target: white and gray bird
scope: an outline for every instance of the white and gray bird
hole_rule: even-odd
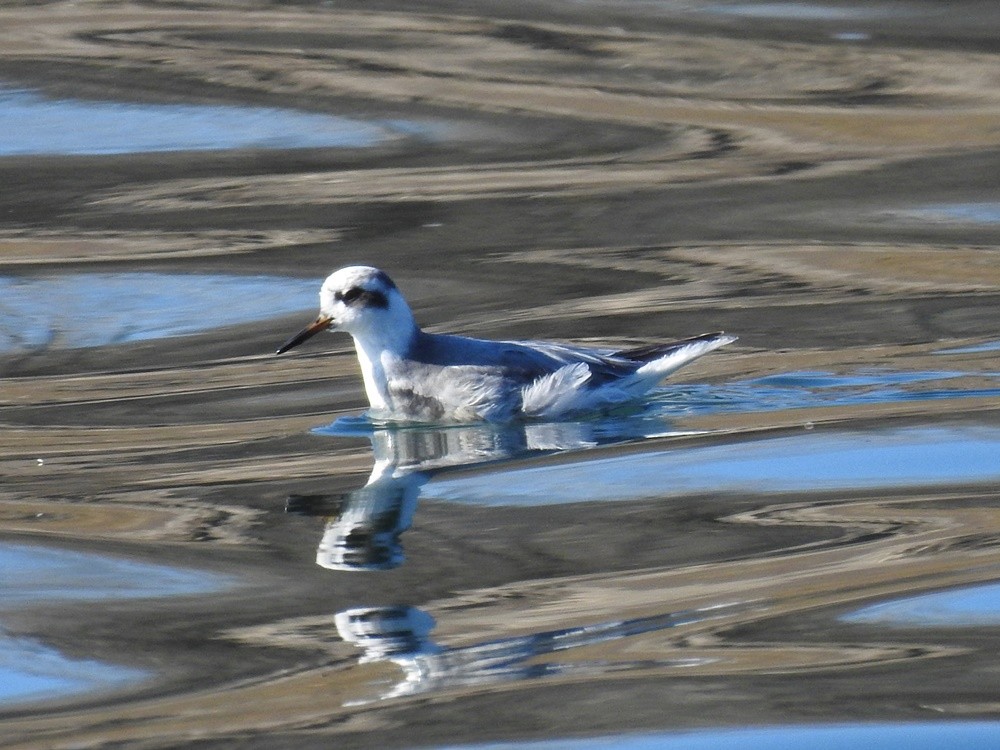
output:
[[[349,266],[336,271],[325,280],[320,291],[320,312],[317,319],[281,346],[276,353],[281,354],[323,330],[345,331],[353,337],[373,418],[395,421],[440,422],[504,421],[521,417],[547,419],[574,413],[600,411],[639,398],[675,370],[702,355],[737,339],[733,335],[710,333],[678,341],[616,351],[534,341],[495,341],[424,332],[417,324],[407,301],[386,273],[370,266]]]

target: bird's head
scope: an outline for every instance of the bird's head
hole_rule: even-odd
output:
[[[413,315],[405,299],[389,276],[379,269],[366,266],[349,266],[335,272],[326,278],[320,292],[320,311],[316,320],[290,339],[276,351],[280,354],[298,345],[322,330],[338,330],[347,332],[359,340],[385,341],[388,346],[393,342],[407,342],[415,329]]]

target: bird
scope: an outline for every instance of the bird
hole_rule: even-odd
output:
[[[319,317],[276,349],[279,356],[323,330],[343,331],[352,335],[369,404],[368,417],[389,422],[426,423],[502,422],[523,419],[549,420],[576,414],[606,411],[638,399],[681,366],[738,338],[723,332],[709,333],[675,341],[618,350],[593,348],[543,341],[501,341],[426,332],[419,327],[408,303],[388,273],[370,266],[347,266],[329,275],[321,285]]]

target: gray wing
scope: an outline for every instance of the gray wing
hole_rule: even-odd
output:
[[[499,369],[507,377],[527,384],[570,364],[585,363],[592,374],[587,384],[595,386],[630,375],[648,362],[667,356],[690,345],[726,337],[721,333],[711,333],[667,343],[650,345],[623,350],[598,349],[544,341],[492,341],[449,335],[420,333],[408,357],[416,361],[441,366],[473,366]]]
[[[407,355],[410,360],[438,366],[466,366],[494,368],[503,372],[504,376],[528,383],[568,365],[584,362],[592,372],[592,382],[597,383],[634,372],[642,363],[617,355],[610,351],[548,342],[524,341],[490,341],[450,335],[428,334],[422,332]]]
[[[694,358],[705,352],[699,345],[717,343],[721,345],[735,339],[722,332],[714,332],[665,343],[653,344],[622,350],[605,350],[546,342],[502,342],[516,349],[507,355],[512,361],[525,360],[537,360],[541,376],[561,367],[582,362],[588,365],[592,375],[587,384],[595,386],[630,375],[647,363],[669,357],[691,346]]]
[[[644,362],[625,357],[611,350],[596,349],[549,342],[528,341],[526,342],[498,342],[510,347],[505,353],[505,359],[509,366],[522,366],[533,371],[532,380],[555,371],[568,365],[583,363],[590,369],[591,377],[587,384],[594,386],[629,375],[637,370]]]

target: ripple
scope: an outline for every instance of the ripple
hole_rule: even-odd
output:
[[[433,480],[423,490],[424,498],[492,506],[527,506],[637,499],[699,493],[773,493],[818,490],[865,489],[962,483],[980,483],[1000,480],[1000,430],[987,427],[928,427],[869,432],[804,433],[800,436],[738,441],[724,444],[648,452],[521,469],[460,478]]]
[[[142,563],[105,556],[29,545],[0,543],[0,567],[6,574],[0,581],[0,611],[22,606],[59,600],[82,600],[125,599],[210,593],[225,587],[227,579],[202,572]]]
[[[845,622],[853,623],[876,624],[905,627],[909,626],[926,627],[994,626],[1000,624],[1000,582],[937,592],[883,602],[862,608],[841,618]]]
[[[821,371],[801,371],[784,373],[720,385],[690,384],[659,388],[649,402],[648,411],[676,417],[691,415],[756,412],[836,406],[852,406],[880,403],[1000,396],[1000,373],[972,373],[961,371],[902,371],[875,369],[863,369],[852,373],[838,374]],[[976,379],[976,387],[970,387],[967,379]],[[997,386],[981,387],[993,383]]]
[[[5,543],[0,546],[0,568],[5,574],[0,580],[0,610],[12,611],[17,608],[44,605],[67,600],[97,601],[205,594],[221,590],[231,584],[228,578],[203,572],[142,563],[100,555],[26,545]],[[32,639],[8,635],[0,628],[0,700],[7,704],[28,702],[119,688],[150,678],[152,674],[144,670],[91,660],[71,658]]]
[[[988,224],[1000,224],[1000,202],[992,201],[953,203],[930,204],[916,208],[894,212],[894,214],[902,218],[926,222],[941,223]]]
[[[0,630],[0,702],[8,705],[118,688],[146,679],[151,674],[141,670],[90,660],[78,660],[69,658],[54,649],[45,646],[31,639],[12,637]]]
[[[86,273],[34,278],[0,276],[0,351],[90,347],[191,334],[219,327],[259,320],[313,308],[316,304],[315,281],[266,276],[141,273]]]
[[[960,347],[938,350],[932,353],[940,355],[947,355],[970,354],[1000,351],[1000,340],[996,340]]]
[[[479,750],[611,750],[714,750],[739,746],[742,750],[781,750],[792,747],[806,747],[816,750],[837,750],[856,747],[877,747],[883,750],[938,750],[945,747],[978,748],[995,747],[1000,722],[975,721],[971,722],[943,722],[848,724],[718,729],[628,735],[622,734],[604,737],[509,743],[505,742],[459,746],[455,745],[441,746],[442,750],[461,747]]]
[[[713,14],[738,16],[744,18],[817,21],[870,19],[886,15],[886,11],[867,7],[843,7],[819,4],[788,2],[774,2],[770,3],[757,3],[715,4],[707,6],[704,10]]]
[[[224,105],[176,104],[154,104],[52,99],[33,91],[0,88],[0,156],[31,155],[98,155],[195,150],[320,148],[325,147],[369,147],[388,140],[409,135],[430,135],[430,129],[411,122],[370,121],[278,108]]]

